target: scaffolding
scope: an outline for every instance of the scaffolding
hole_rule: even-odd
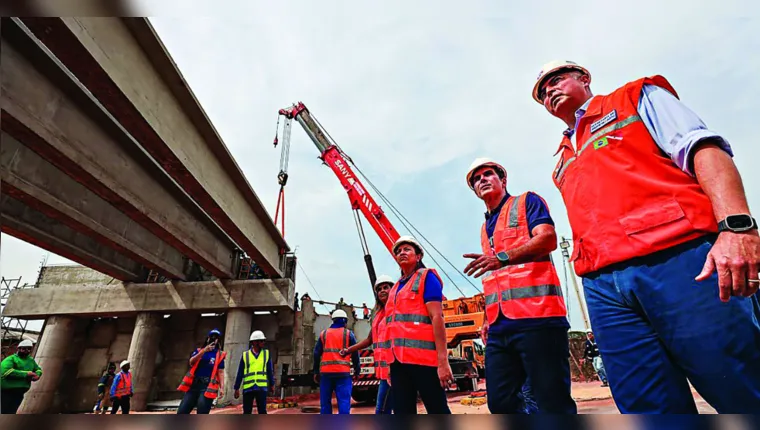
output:
[[[2,339],[6,341],[16,337],[21,340],[27,331],[28,320],[2,316],[0,330],[2,333]],[[8,299],[12,291],[19,289],[31,288],[35,285],[21,284],[21,277],[10,279],[3,277],[0,280],[0,305],[4,311]]]

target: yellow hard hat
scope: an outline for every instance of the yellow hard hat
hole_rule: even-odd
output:
[[[586,75],[591,79],[591,75],[587,69],[574,62],[566,60],[555,60],[544,64],[536,80],[536,82],[533,88],[533,97],[539,104],[543,104],[538,95],[540,87],[549,75],[559,70],[568,69],[578,70]]]
[[[471,183],[471,178],[475,171],[480,168],[486,166],[490,166],[500,170],[506,179],[507,174],[506,169],[500,164],[489,158],[485,157],[481,157],[474,160],[471,165],[466,176],[466,180],[469,187],[474,190],[474,188]]]

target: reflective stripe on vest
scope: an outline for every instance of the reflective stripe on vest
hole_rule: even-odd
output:
[[[390,352],[391,342],[388,338],[387,327],[388,324],[384,307],[376,311],[378,312],[373,312],[371,323],[371,330],[373,343],[372,348],[373,348],[374,368],[376,378],[381,380],[389,378],[389,371],[388,356]]]
[[[552,178],[564,199],[573,235],[572,262],[578,275],[585,275],[612,265],[667,249],[718,231],[711,202],[695,177],[683,171],[659,147],[639,116],[638,108],[643,86],[654,85],[678,97],[676,92],[663,76],[653,76],[631,82],[607,95],[592,97],[584,115],[578,122],[576,133],[577,145],[564,136],[557,152],[559,158]]]
[[[218,376],[219,366],[226,356],[226,352],[217,349],[217,350],[209,384],[204,394],[205,397],[213,399],[217,397],[220,385]],[[182,392],[188,392],[192,388],[195,373],[202,359],[202,357],[200,357],[186,374],[177,389]],[[200,354],[201,349],[197,348],[196,350]]]
[[[426,276],[436,276],[440,279],[435,269],[420,269],[411,276],[404,288],[400,289],[400,282],[396,283],[389,293],[389,299],[386,305],[387,339],[392,339],[386,362],[391,363],[396,360],[402,363],[429,366],[437,366],[437,356],[432,324],[424,299],[424,291]]]
[[[526,263],[509,265],[494,271],[485,276],[483,280],[486,316],[490,324],[494,323],[500,313],[509,318],[514,319],[552,317],[564,317],[567,313],[558,278],[552,262],[547,255],[546,259]],[[526,194],[510,197],[501,210],[492,237],[488,239],[485,222],[481,230],[481,244],[484,255],[491,255],[524,245],[531,239],[526,212]]]
[[[132,393],[132,377],[131,373],[121,372],[121,377],[115,391],[115,397],[123,397],[127,396]]]
[[[244,374],[242,384],[242,389],[245,390],[254,387],[267,388],[268,382],[267,373],[268,363],[270,358],[268,350],[262,348],[257,358],[251,350],[245,351],[243,355],[244,369]]]
[[[339,354],[340,349],[345,349],[349,347],[349,341],[350,331],[346,327],[341,328],[329,328],[325,330],[319,335],[322,342],[323,352],[320,361],[320,373],[350,373],[351,369],[350,355],[344,357]]]

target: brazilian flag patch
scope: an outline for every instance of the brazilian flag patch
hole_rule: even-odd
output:
[[[594,144],[594,149],[596,150],[608,145],[609,142],[607,137],[604,137],[600,139],[595,141]]]

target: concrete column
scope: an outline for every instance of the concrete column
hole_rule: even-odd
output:
[[[226,326],[224,334],[224,349],[227,354],[225,361],[224,378],[224,397],[217,400],[217,405],[238,404],[242,403],[242,393],[240,399],[234,399],[234,384],[238,369],[239,361],[244,351],[248,349],[250,335],[253,315],[253,311],[244,309],[231,309],[227,312],[226,321]]]
[[[131,367],[134,396],[131,400],[131,406],[134,411],[145,411],[153,378],[161,338],[163,315],[154,313],[144,312],[137,315],[135,326],[131,340],[128,357]]]
[[[72,343],[76,325],[76,318],[67,316],[53,316],[47,318],[43,334],[36,351],[35,360],[42,369],[43,375],[37,382],[33,382],[31,389],[27,392],[18,413],[31,414],[40,414],[50,412],[61,377],[69,347]]]

